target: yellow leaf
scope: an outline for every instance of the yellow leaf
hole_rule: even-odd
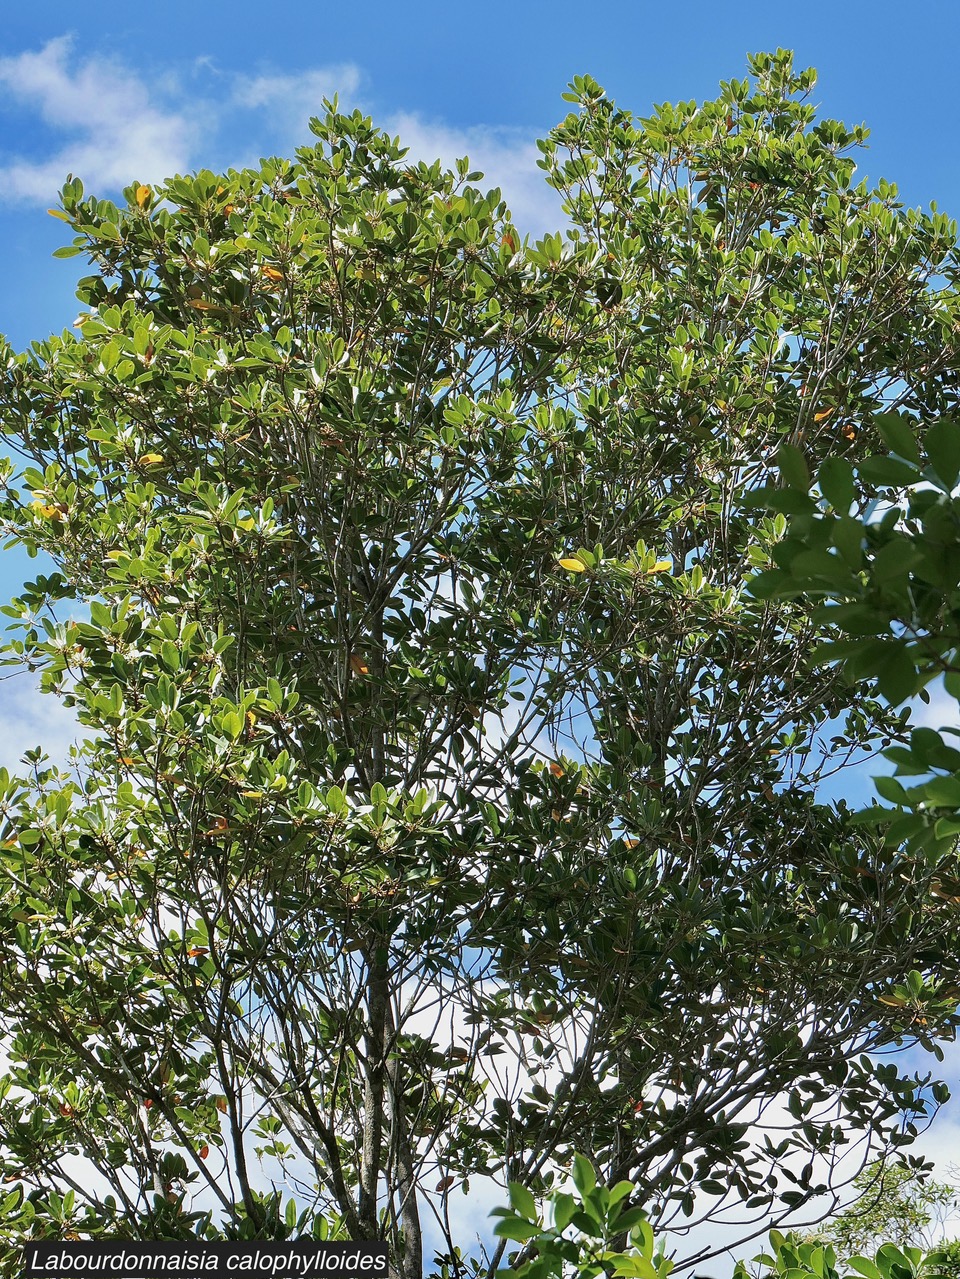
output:
[[[572,572],[579,573],[586,571],[585,566],[580,560],[569,558],[563,558],[558,561],[559,565],[565,569]]]
[[[350,667],[354,674],[361,675],[365,675],[369,673],[369,667],[360,656],[355,654],[350,656]]]
[[[907,1001],[895,995],[881,995],[879,998],[879,1002],[891,1007],[901,1007],[905,1006]]]
[[[824,410],[814,413],[814,422],[818,423],[825,420],[829,417],[836,411],[835,407],[831,407]]]
[[[268,265],[262,265],[261,270],[262,274],[274,282],[280,282],[284,280],[284,275],[282,271]]]
[[[35,510],[37,514],[46,519],[59,520],[64,520],[67,510],[65,506],[58,504],[45,504],[39,501],[31,502],[31,508]]]
[[[148,185],[138,185],[136,192],[136,203],[140,208],[144,208],[148,203],[152,194],[151,189]]]
[[[160,463],[164,460],[162,455],[158,453],[149,452],[140,456],[137,460],[139,465],[154,465]]]
[[[667,572],[672,571],[672,562],[668,561],[657,561],[653,566],[653,567],[647,570],[647,574],[650,575],[662,572]]]
[[[556,777],[560,777],[564,776],[564,770],[557,762],[551,762],[549,765],[549,770],[552,775]]]

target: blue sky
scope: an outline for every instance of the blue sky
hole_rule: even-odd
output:
[[[871,127],[870,147],[860,154],[860,173],[896,181],[906,202],[960,214],[960,131],[957,127],[956,67],[960,50],[960,4],[949,0],[910,6],[888,0],[814,0],[792,6],[749,0],[651,4],[651,0],[453,5],[447,1],[255,4],[248,0],[165,0],[164,5],[69,5],[7,5],[0,44],[0,328],[17,347],[70,324],[80,308],[72,293],[81,260],[55,261],[50,254],[65,238],[65,227],[45,213],[70,168],[98,195],[110,196],[132,181],[156,181],[179,169],[239,165],[269,154],[285,154],[307,138],[306,121],[325,95],[338,90],[345,105],[362,107],[424,158],[468,154],[512,200],[519,225],[538,232],[554,223],[554,204],[537,168],[535,143],[568,109],[559,97],[574,74],[590,73],[624,106],[644,116],[654,102],[716,96],[718,80],[746,75],[746,52],[786,47],[821,73],[814,97],[824,114]],[[8,763],[39,740],[59,747],[72,730],[57,706],[44,707],[22,681],[0,685],[0,711],[5,716],[0,762]],[[948,1164],[957,1148],[960,1103],[953,1102],[924,1146]],[[36,567],[16,551],[0,553],[0,595],[8,597]],[[956,1056],[945,1075],[960,1093]]]

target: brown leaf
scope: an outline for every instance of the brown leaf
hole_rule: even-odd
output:
[[[369,667],[366,663],[363,658],[353,653],[350,657],[350,667],[354,674],[359,675],[364,675],[369,674]]]
[[[443,1178],[436,1184],[435,1191],[439,1193],[444,1192],[450,1188],[455,1184],[456,1178],[450,1175]]]

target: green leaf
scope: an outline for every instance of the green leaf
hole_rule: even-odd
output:
[[[881,775],[873,778],[875,788],[882,798],[894,804],[901,804],[906,801],[906,792],[902,784],[892,777],[887,775]]]
[[[781,477],[786,485],[791,489],[796,490],[806,495],[810,487],[811,479],[804,454],[797,446],[785,443],[779,447],[776,458]]]
[[[747,590],[758,599],[773,599],[781,596],[796,593],[798,588],[791,574],[780,568],[763,571],[750,579],[747,584]]]
[[[936,473],[948,491],[953,489],[960,474],[960,424],[944,418],[930,427],[924,436],[924,447]]]
[[[856,490],[853,469],[849,462],[840,458],[826,458],[818,470],[818,483],[822,493],[839,512],[846,515],[856,498]]]
[[[858,468],[861,478],[883,486],[908,487],[918,482],[920,478],[920,471],[909,463],[884,455],[876,455],[865,459],[860,463]]]
[[[572,1177],[575,1186],[581,1196],[585,1195],[597,1185],[595,1169],[590,1161],[580,1154],[574,1154]]]
[[[538,1233],[538,1227],[522,1218],[514,1216],[507,1216],[500,1220],[494,1228],[493,1233],[499,1237],[519,1242],[525,1242]]]
[[[916,422],[896,412],[888,412],[876,415],[873,420],[883,440],[890,452],[895,454],[907,462],[919,466],[920,462],[920,451],[915,431]]]
[[[520,1183],[510,1181],[508,1189],[510,1202],[520,1216],[531,1221],[536,1221],[538,1217],[538,1210],[533,1196],[529,1190]]]
[[[851,517],[844,516],[833,521],[831,539],[849,566],[855,570],[859,570],[863,563],[864,555],[863,551],[864,531],[862,524],[858,520]]]
[[[929,803],[935,806],[956,808],[960,806],[960,776],[955,775],[936,778],[917,788],[917,792]]]
[[[916,692],[917,680],[917,672],[913,661],[903,645],[896,644],[890,646],[885,656],[878,664],[876,670],[877,685],[882,695],[894,706],[898,705]]]
[[[817,508],[814,499],[807,493],[790,488],[780,488],[769,486],[741,495],[740,502],[744,509],[768,509],[792,515],[814,514]]]
[[[876,552],[871,567],[872,576],[877,583],[887,583],[898,577],[904,577],[922,560],[922,552],[910,538],[896,535]]]
[[[563,1192],[558,1192],[553,1199],[553,1209],[554,1225],[558,1231],[563,1231],[570,1223],[578,1208],[578,1203],[574,1196]]]

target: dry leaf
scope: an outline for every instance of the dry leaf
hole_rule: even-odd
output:
[[[367,675],[369,672],[369,668],[365,661],[358,655],[354,654],[350,656],[350,667],[354,674],[359,675]]]

